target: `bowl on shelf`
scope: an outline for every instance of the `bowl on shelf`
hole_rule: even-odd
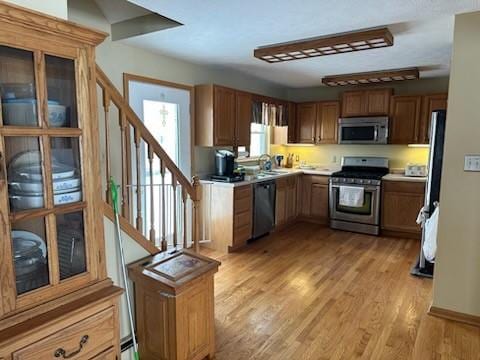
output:
[[[1,97],[4,99],[15,99],[30,98],[30,99],[35,97],[35,87],[34,83],[3,83],[0,87]]]
[[[18,193],[43,193],[43,181],[12,181],[8,183],[10,191]],[[81,179],[78,177],[71,177],[73,178],[62,179],[64,178],[55,179],[52,184],[53,188],[53,192],[56,193],[60,191],[71,190],[80,188],[81,183]]]
[[[42,166],[38,164],[33,165],[29,165],[11,169],[10,172],[15,179],[22,179],[30,181],[42,181],[43,177],[42,172]],[[54,181],[60,179],[66,179],[74,177],[75,173],[75,169],[71,167],[57,163],[52,165],[52,178]]]
[[[44,207],[44,198],[43,193],[18,193],[14,192],[9,195],[11,205],[14,210],[22,210],[35,209]],[[71,203],[78,202],[82,200],[82,193],[81,189],[78,188],[74,189],[70,189],[58,191],[54,192],[53,200],[55,205],[63,205]]]
[[[37,107],[37,99],[4,99],[2,102],[3,116],[5,125],[22,126],[38,126]],[[49,126],[54,127],[62,127],[66,125],[66,107],[55,101],[48,101],[48,108]]]

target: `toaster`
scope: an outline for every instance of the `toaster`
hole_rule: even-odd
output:
[[[405,170],[405,176],[412,177],[426,177],[427,175],[427,167],[426,165],[418,164],[407,164]]]

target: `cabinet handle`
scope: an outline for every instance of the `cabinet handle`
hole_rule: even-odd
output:
[[[79,348],[75,351],[69,354],[62,348],[57,349],[54,353],[54,357],[58,358],[62,357],[63,359],[67,359],[72,358],[77,355],[81,352],[84,346],[88,341],[89,337],[88,335],[84,335],[81,339],[79,343]]]

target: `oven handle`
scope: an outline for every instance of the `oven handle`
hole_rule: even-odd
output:
[[[356,187],[362,187],[367,191],[376,191],[380,189],[380,186],[371,186],[367,185],[351,184],[337,185],[331,184],[330,186],[333,188],[340,188],[341,186]]]

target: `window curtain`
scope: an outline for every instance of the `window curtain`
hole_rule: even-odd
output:
[[[253,123],[262,124],[268,126],[288,126],[287,112],[284,105],[280,105],[267,103],[263,102],[254,102],[252,110],[253,113],[252,120]]]

